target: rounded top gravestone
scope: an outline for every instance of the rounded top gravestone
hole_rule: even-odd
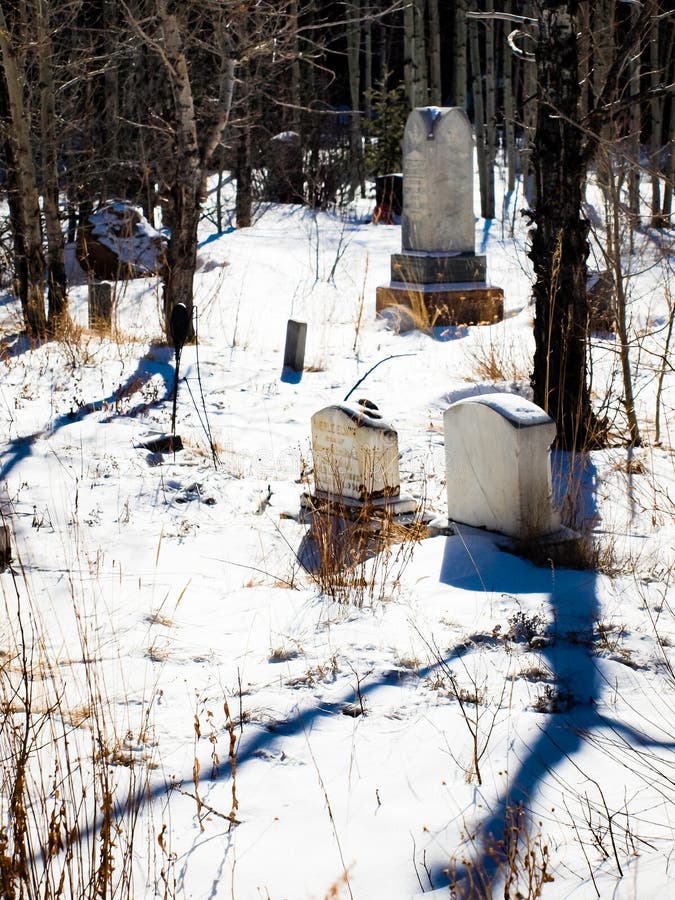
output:
[[[471,126],[466,112],[460,107],[425,107],[412,110],[407,120],[403,143],[403,192],[402,251],[462,253],[474,254],[475,250],[475,224],[473,208],[473,140]]]

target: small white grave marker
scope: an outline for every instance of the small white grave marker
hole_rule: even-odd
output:
[[[549,448],[556,435],[555,423],[543,410],[528,400],[514,394],[494,393],[461,400],[448,408],[444,415],[448,516],[450,520],[499,532],[520,540],[540,537],[557,531],[560,527],[559,515],[553,507]]]

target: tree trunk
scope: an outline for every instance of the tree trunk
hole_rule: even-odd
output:
[[[661,194],[660,159],[663,137],[663,111],[664,101],[663,97],[656,96],[650,101],[651,123],[650,158],[651,180],[651,226],[656,228],[665,227],[661,214]],[[650,60],[651,86],[655,91],[665,74],[661,62],[659,50],[659,22],[655,17],[658,12],[658,0],[650,0],[650,11],[653,17],[650,27]]]
[[[617,176],[612,163],[611,150],[606,154],[609,158],[606,169],[609,174],[608,192],[611,201],[609,205],[606,224],[607,244],[606,257],[613,276],[616,302],[616,328],[619,341],[619,351],[621,363],[623,390],[623,401],[630,438],[630,446],[638,446],[642,443],[636,414],[630,356],[630,344],[628,334],[626,277],[622,269],[621,224],[621,178]],[[629,225],[631,229],[631,239],[634,225],[631,214]],[[629,168],[629,178],[632,173]]]
[[[515,106],[513,72],[513,58],[510,48],[505,46],[505,34],[502,38],[504,69],[504,132],[505,154],[507,169],[507,189],[510,193],[515,190],[516,180],[516,154],[515,131]],[[512,0],[506,0],[505,11],[508,15],[512,10]]]
[[[524,96],[523,127],[521,154],[521,167],[524,189],[524,194],[530,207],[535,207],[537,199],[537,185],[533,163],[533,145],[535,133],[538,107],[536,102],[537,80],[537,72],[535,64],[526,59],[523,63],[523,92]],[[528,7],[528,14],[534,11]]]
[[[250,227],[252,220],[252,185],[251,146],[250,131],[248,127],[244,125],[237,141],[236,172],[236,201],[235,205],[236,223],[237,228]]]
[[[427,63],[424,36],[424,0],[411,0],[404,6],[404,78],[406,91],[411,108],[428,105],[428,82],[426,74]]]
[[[602,443],[602,430],[592,411],[587,379],[588,310],[586,292],[586,271],[588,223],[582,216],[582,201],[585,172],[578,115],[577,3],[573,0],[544,0],[539,9],[536,57],[538,81],[538,108],[533,160],[537,184],[537,201],[532,217],[535,225],[530,253],[534,268],[535,351],[532,381],[534,400],[556,421],[558,446],[568,450],[584,450]]]
[[[455,7],[454,30],[454,73],[453,77],[454,105],[467,109],[467,21],[466,17],[467,7],[467,0],[456,0]]]
[[[167,12],[166,1],[162,0],[159,6],[167,60],[171,67],[172,82],[175,110],[175,170],[170,192],[172,211],[171,232],[167,247],[164,286],[164,304],[166,337],[171,338],[171,316],[174,306],[178,303],[185,304],[192,322],[193,296],[193,281],[196,264],[197,234],[201,205],[202,172],[193,100],[187,64],[181,45],[180,33],[176,17]]]
[[[23,258],[16,270],[25,277],[20,286],[20,297],[26,331],[32,338],[44,338],[47,330],[44,296],[44,263],[38,191],[29,128],[30,115],[24,103],[24,76],[10,41],[10,34],[3,10],[0,6],[0,51],[5,82],[7,106],[11,127],[9,138],[15,170],[16,192],[12,203],[15,213],[12,219],[12,227],[15,232],[15,248],[20,248]]]
[[[292,55],[290,76],[291,130],[300,133],[301,127],[301,75],[298,24],[298,0],[290,0],[289,11],[290,25],[292,37]]]
[[[365,192],[360,101],[360,50],[361,38],[360,5],[361,0],[350,0],[347,9],[348,22],[347,27],[347,54],[351,108],[350,123],[350,164],[351,172],[350,177],[349,200],[353,199],[356,193],[357,188],[361,188],[361,195],[365,197]]]
[[[430,101],[432,105],[442,106],[441,50],[441,43],[439,9],[439,0],[427,0],[429,12],[429,45],[430,77]]]
[[[193,306],[193,284],[196,262],[198,227],[205,190],[208,167],[229,117],[234,87],[234,62],[229,60],[222,74],[221,96],[226,98],[219,103],[219,110],[213,125],[207,133],[200,152],[192,91],[187,62],[182,46],[180,30],[176,16],[168,12],[166,0],[157,0],[157,8],[162,29],[166,69],[171,81],[174,104],[174,119],[175,165],[169,186],[171,231],[167,247],[164,280],[164,306],[166,336],[171,340],[171,314],[176,303],[185,303],[191,323]],[[191,326],[187,338],[194,337]]]
[[[57,158],[55,95],[52,67],[53,49],[50,34],[49,8],[45,0],[37,0],[36,18],[39,64],[40,92],[40,107],[43,201],[47,242],[48,322],[52,334],[56,333],[65,322],[68,312],[67,282],[65,264],[65,241],[59,214],[59,190]]]
[[[478,39],[478,22],[472,18],[468,24],[472,81],[472,86],[477,159],[481,202],[481,218],[491,218],[488,200],[489,195],[483,97],[482,79],[481,72]]]
[[[629,195],[629,206],[631,214],[631,253],[633,248],[633,231],[640,225],[640,200],[639,191],[641,128],[641,111],[639,99],[640,89],[640,60],[642,48],[639,43],[629,62],[630,92],[631,99],[628,143],[631,166],[628,179]],[[631,27],[637,30],[637,13],[631,8]],[[640,36],[635,39],[640,43]]]
[[[495,169],[497,136],[496,131],[496,86],[495,63],[495,23],[494,19],[488,19],[485,24],[487,30],[486,39],[486,161],[486,213],[485,218],[491,219],[495,217],[495,188],[494,173]],[[494,0],[488,0],[488,12],[494,12]]]

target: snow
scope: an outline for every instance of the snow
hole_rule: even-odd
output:
[[[311,415],[342,398],[376,361],[393,354],[358,388],[398,430],[402,488],[421,499],[427,512],[442,518],[446,502],[442,412],[463,397],[515,393],[527,399],[532,338],[526,234],[513,196],[501,220],[475,222],[477,245],[487,254],[490,282],[506,288],[504,323],[398,334],[374,316],[376,286],[389,280],[389,254],[400,251],[400,228],[367,222],[368,202],[341,216],[290,206],[261,206],[253,228],[218,235],[204,218],[195,296],[199,342],[183,349],[176,427],[186,449],[174,454],[150,454],[140,446],[146,433],[170,429],[174,355],[161,341],[160,287],[154,278],[117,283],[112,340],[86,331],[86,283],[72,260],[71,312],[82,333],[32,348],[18,336],[21,311],[7,294],[0,301],[0,484],[12,517],[13,570],[0,574],[5,605],[4,644],[16,636],[17,609],[31,609],[32,631],[62,679],[68,708],[81,709],[87,672],[96,671],[104,690],[110,731],[127,757],[152,763],[139,819],[149,836],[134,847],[139,896],[154,896],[161,824],[177,897],[400,898],[448,896],[448,878],[474,879],[474,896],[503,895],[505,872],[496,864],[510,810],[527,809],[518,871],[525,874],[525,851],[549,856],[544,898],[666,895],[674,877],[675,679],[673,373],[667,370],[661,415],[664,446],[593,452],[581,467],[561,453],[553,459],[558,501],[600,540],[603,571],[541,568],[499,549],[493,536],[470,529],[397,546],[365,564],[373,592],[354,589],[363,605],[332,600],[298,561],[308,528],[297,520],[301,495],[311,484]],[[634,357],[639,413],[648,438],[653,424],[658,352],[668,311],[662,282],[648,266],[635,280],[633,322],[644,324],[642,355]],[[296,383],[281,378],[286,321],[291,316],[308,322],[305,371]],[[596,348],[595,390],[616,382],[616,341],[605,335]],[[231,828],[232,782],[225,700],[236,739],[236,826]],[[644,258],[655,261],[662,250],[648,232],[637,241]],[[479,363],[490,355],[500,363],[505,377],[487,378]],[[194,798],[194,758],[199,758],[201,814]],[[111,762],[115,778],[124,786],[129,766]]]

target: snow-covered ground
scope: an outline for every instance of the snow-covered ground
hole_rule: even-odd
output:
[[[170,430],[173,352],[161,343],[160,291],[154,278],[117,284],[115,335],[103,340],[86,330],[86,283],[72,261],[71,312],[82,333],[33,348],[20,338],[20,309],[7,294],[0,299],[0,484],[13,529],[14,569],[0,575],[4,600],[3,645],[10,656],[20,622],[58,674],[60,709],[72,711],[73,737],[90,727],[84,695],[94,670],[104,696],[113,781],[126,786],[131,764],[150,766],[139,826],[149,835],[135,844],[136,897],[172,892],[184,898],[401,898],[448,895],[455,880],[469,896],[533,896],[544,871],[543,897],[664,897],[675,880],[675,594],[673,587],[675,382],[671,365],[665,374],[660,447],[651,446],[659,359],[668,314],[661,268],[649,268],[635,279],[631,316],[642,341],[633,354],[639,415],[648,442],[642,449],[594,452],[572,476],[565,456],[553,458],[557,496],[598,540],[603,571],[542,568],[499,550],[487,532],[432,537],[371,560],[374,590],[354,590],[362,605],[327,598],[299,561],[308,528],[297,520],[301,493],[311,484],[310,416],[323,406],[340,401],[373,364],[391,355],[359,387],[398,429],[402,487],[440,517],[446,505],[442,413],[456,399],[493,390],[528,393],[532,340],[526,231],[515,196],[501,219],[476,222],[476,251],[487,253],[489,281],[506,289],[505,320],[498,325],[400,333],[375,317],[375,287],[389,281],[389,254],[400,251],[400,227],[369,224],[367,202],[342,217],[295,207],[263,207],[252,228],[218,235],[204,219],[196,289],[199,343],[183,349],[176,429],[185,445],[180,453],[157,455],[141,447],[146,434]],[[287,318],[308,322],[306,368],[300,379],[281,378]],[[607,383],[620,395],[615,338],[598,339],[594,382],[598,403]],[[639,259],[651,264],[663,251],[654,234],[637,236]],[[48,709],[55,675],[35,679],[35,708]],[[51,759],[49,746],[35,749],[46,772]],[[236,762],[233,809],[231,738]]]

